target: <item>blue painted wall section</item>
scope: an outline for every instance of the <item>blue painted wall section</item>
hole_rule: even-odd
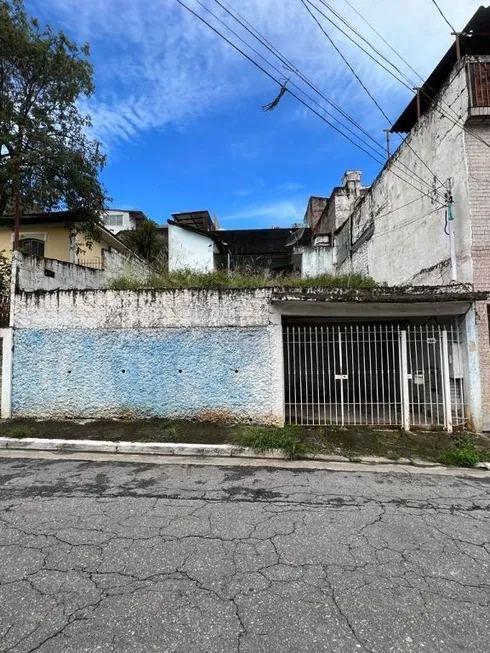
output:
[[[277,399],[271,377],[271,333],[268,327],[252,328],[221,328],[146,330],[16,330],[14,338],[14,356],[12,398],[13,416],[61,417],[115,417],[128,416],[211,419],[215,417],[276,424],[282,417],[277,415]]]

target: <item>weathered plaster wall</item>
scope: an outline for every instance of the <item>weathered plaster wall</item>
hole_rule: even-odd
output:
[[[213,240],[200,234],[194,233],[174,225],[169,224],[168,229],[169,265],[169,271],[180,270],[190,270],[201,273],[205,273],[214,271],[214,257],[215,245]]]
[[[111,247],[109,250],[105,249],[103,255],[103,264],[106,277],[110,280],[122,276],[143,280],[147,278],[152,272],[151,266],[146,261],[135,256],[127,256]]]
[[[16,329],[133,329],[157,329],[203,327],[245,327],[268,326],[271,289],[217,290],[195,289],[177,289],[156,291],[88,291],[79,290],[42,293],[19,293],[14,296],[13,325]]]
[[[112,279],[122,276],[128,276],[134,279],[144,279],[148,277],[151,271],[150,266],[135,258],[130,260],[118,252],[112,250],[104,255],[105,266],[103,270],[95,269],[62,261],[26,256],[17,251],[14,255],[13,270],[18,289],[29,292],[74,289],[99,289],[108,288]]]
[[[48,293],[20,293],[15,298],[12,404],[13,416],[68,417],[117,417],[133,415],[165,418],[250,421],[258,423],[283,424],[282,334],[281,323],[270,309],[270,290],[217,291],[205,290],[176,290],[155,292],[63,291]]]
[[[314,247],[310,248],[301,248],[301,275],[303,278],[308,277],[312,277],[333,272],[333,247]]]
[[[13,373],[13,416],[62,417],[113,417],[134,416],[191,419],[215,419],[280,423],[282,406],[276,406],[270,361],[271,347],[269,328],[208,328],[153,330],[67,330],[51,331],[30,329],[15,331],[15,353]]]
[[[306,212],[304,218],[304,224],[305,224],[314,230],[316,230],[320,221],[323,212],[328,202],[328,198],[312,196],[309,200]]]
[[[353,212],[351,221],[346,222],[343,230],[347,234],[339,234],[338,241],[348,241],[358,248],[342,263],[339,259],[339,273],[354,271],[370,275],[377,281],[393,284],[415,283],[420,284],[440,284],[450,282],[449,237],[444,233],[445,217],[443,207],[438,210],[433,198],[422,193],[430,193],[432,185],[444,194],[444,189],[440,187],[450,176],[454,182],[455,236],[457,252],[459,281],[471,282],[471,233],[468,208],[468,185],[464,132],[454,121],[465,122],[468,108],[468,98],[464,65],[455,68],[436,105],[422,116],[371,188]],[[375,229],[372,235],[363,245],[359,240],[373,224]],[[426,184],[410,175],[411,170],[424,180]],[[406,178],[412,186],[399,178]],[[453,118],[444,117],[440,111]]]
[[[476,289],[490,290],[490,164],[489,147],[485,143],[490,144],[490,127],[488,123],[476,122],[469,125],[471,132],[465,132],[466,159],[469,188],[469,211],[471,219],[471,244],[473,271],[473,282]],[[477,303],[477,336],[482,394],[483,429],[490,432],[490,326],[488,318],[488,306],[485,302]]]

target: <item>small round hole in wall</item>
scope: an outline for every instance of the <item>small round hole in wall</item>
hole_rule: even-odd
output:
[[[126,371],[124,368],[122,371],[123,375]]]
[[[239,370],[237,369],[235,369],[235,373],[238,373]]]
[[[181,373],[182,373],[182,369],[179,369],[178,372]]]
[[[253,422],[251,421],[253,421],[251,417],[249,419],[248,417],[248,422],[251,423]]]
[[[71,374],[71,370],[67,370],[69,371],[66,373]]]

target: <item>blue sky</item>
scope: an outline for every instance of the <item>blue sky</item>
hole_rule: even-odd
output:
[[[81,106],[92,116],[94,134],[101,140],[108,155],[108,164],[102,175],[114,207],[140,209],[157,222],[164,223],[172,212],[208,209],[225,228],[255,228],[289,225],[302,220],[309,195],[328,195],[347,169],[363,169],[363,181],[369,184],[381,167],[287,94],[274,112],[264,113],[260,107],[274,99],[279,87],[172,0],[26,0],[26,7],[39,18],[65,30],[74,40],[91,43],[97,94]],[[301,0],[227,0],[321,90],[383,145],[386,122],[304,8]],[[430,71],[451,43],[450,30],[429,0],[349,0],[423,76]],[[323,24],[391,119],[395,119],[412,95],[324,20]],[[461,29],[480,4],[480,0],[438,0],[441,7],[456,29]],[[330,4],[394,62],[396,57],[362,22],[345,0],[330,0]],[[252,44],[254,40],[234,23],[213,0],[199,0]],[[194,0],[184,2],[226,33],[225,29]],[[320,0],[311,0],[329,14]],[[414,74],[396,61],[411,78]],[[233,34],[226,34],[242,47]],[[259,50],[272,61],[272,54]]]

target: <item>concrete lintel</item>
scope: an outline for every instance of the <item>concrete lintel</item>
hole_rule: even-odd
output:
[[[425,317],[439,315],[464,315],[471,307],[472,303],[455,301],[449,302],[401,302],[397,303],[385,302],[349,302],[294,300],[296,301],[283,301],[274,303],[276,310],[284,316],[302,316],[344,318],[357,317],[368,318]]]

